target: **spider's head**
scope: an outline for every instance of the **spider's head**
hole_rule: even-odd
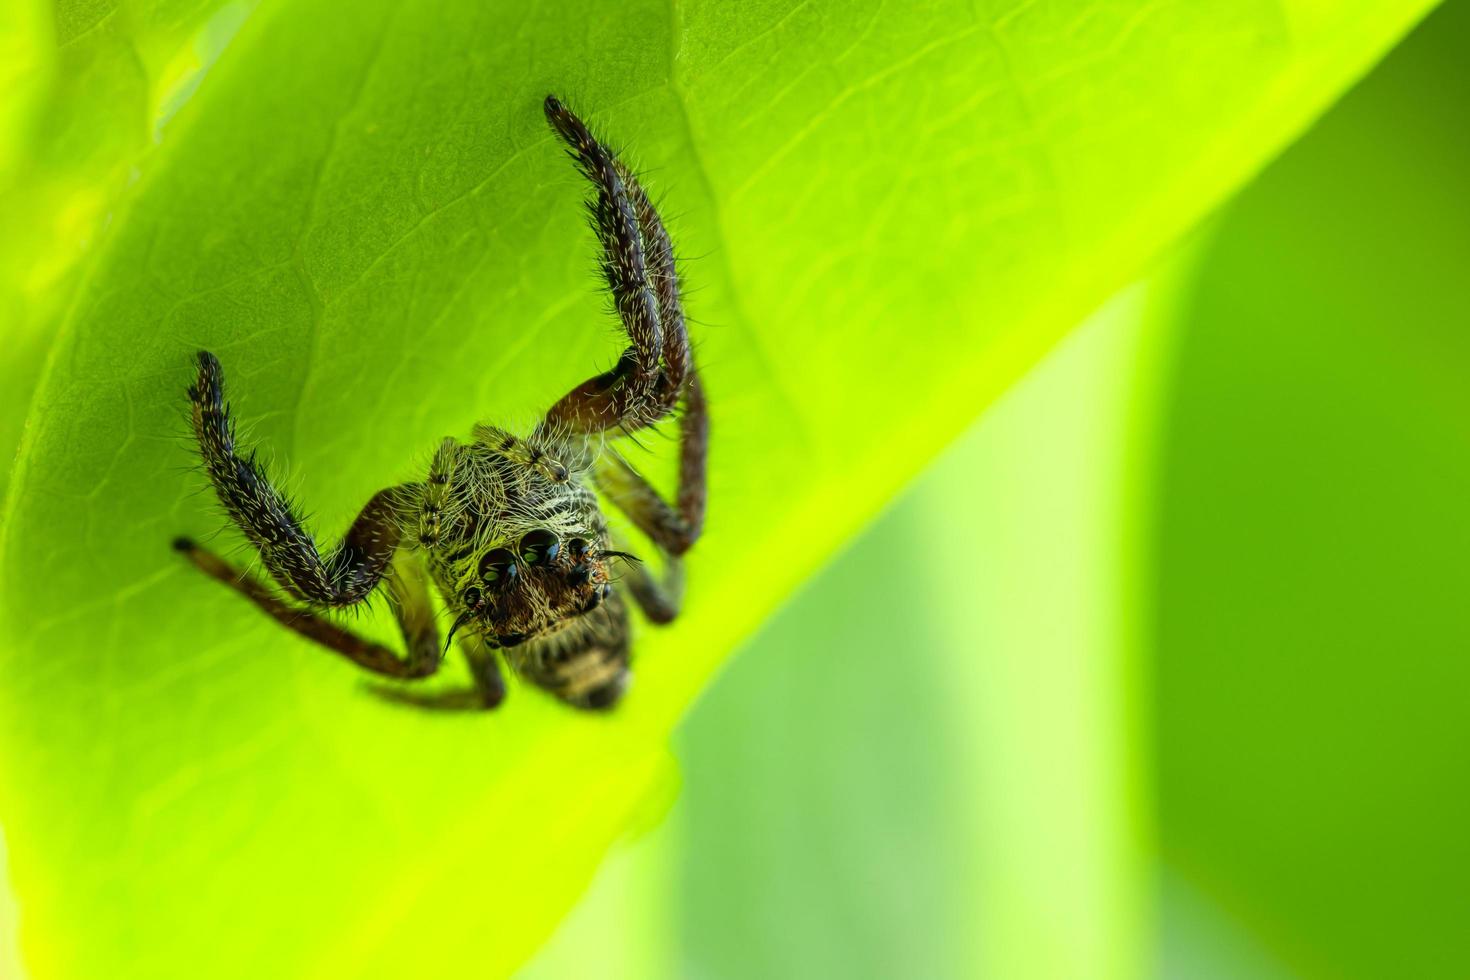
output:
[[[608,561],[617,554],[600,549],[585,537],[570,537],[564,541],[550,529],[538,528],[524,533],[514,545],[499,545],[477,556],[475,581],[458,595],[460,611],[454,627],[473,624],[492,646],[507,648],[553,632],[576,618],[598,608],[610,593]]]

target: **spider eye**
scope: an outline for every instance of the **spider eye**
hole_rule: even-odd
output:
[[[573,538],[568,543],[568,549],[571,556],[576,562],[580,562],[585,558],[589,548],[588,543],[585,539],[579,538]]]
[[[496,548],[485,554],[480,563],[479,569],[482,580],[489,586],[507,586],[516,579],[518,572],[514,554],[506,548]]]
[[[479,605],[482,597],[481,589],[471,586],[463,594],[463,600],[465,605],[471,609],[473,609]]]
[[[556,558],[561,548],[560,540],[553,532],[543,529],[529,531],[520,541],[520,555],[528,566],[536,566],[548,563]]]

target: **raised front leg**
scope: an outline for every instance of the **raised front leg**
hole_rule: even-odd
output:
[[[613,369],[583,383],[554,404],[542,428],[591,434],[619,426],[628,433],[666,417],[681,401],[679,486],[675,503],[671,506],[617,453],[607,453],[595,473],[599,487],[668,558],[663,584],[638,566],[629,573],[628,588],[652,620],[666,622],[677,614],[683,574],[678,560],[699,537],[704,522],[709,424],[705,395],[691,352],[682,307],[679,276],[670,237],[647,194],[631,171],[591,134],[583,122],[555,98],[546,99],[546,116],[598,192],[589,209],[603,250],[603,270],[631,343]]]
[[[204,466],[219,498],[232,519],[259,552],[265,568],[286,591],[301,601],[333,607],[351,606],[364,600],[382,580],[400,543],[403,529],[421,495],[421,487],[409,484],[380,491],[366,505],[339,545],[323,557],[310,533],[304,529],[289,500],[273,486],[253,451],[243,456],[238,452],[233,420],[223,399],[223,378],[220,363],[210,352],[199,352],[197,384],[189,388],[194,428]]]
[[[685,393],[694,371],[680,300],[679,283],[670,239],[647,195],[627,167],[591,134],[583,122],[553,96],[545,99],[546,118],[597,191],[589,206],[593,227],[603,247],[602,270],[630,343],[614,368],[579,385],[552,406],[542,426],[552,432],[593,434],[615,428],[630,432],[664,418]]]

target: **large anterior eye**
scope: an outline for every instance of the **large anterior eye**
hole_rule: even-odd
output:
[[[504,586],[514,581],[518,574],[518,569],[515,563],[515,555],[506,548],[496,548],[485,554],[480,563],[480,574],[483,581],[489,586]]]
[[[553,532],[543,529],[529,531],[520,541],[520,555],[528,566],[536,566],[548,563],[555,559],[560,550],[560,540]]]

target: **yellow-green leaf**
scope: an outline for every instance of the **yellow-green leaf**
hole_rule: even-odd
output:
[[[1248,177],[1391,44],[1431,2],[1149,2],[621,4],[267,0],[249,18],[124,187],[106,186],[105,221],[82,276],[62,276],[34,319],[46,348],[0,529],[5,683],[0,688],[0,805],[29,970],[39,976],[491,975],[514,967],[550,929],[611,842],[667,799],[666,734],[739,639],[1060,333]],[[583,189],[538,114],[545,93],[562,94],[646,170],[676,221],[715,421],[709,530],[691,558],[688,613],[670,630],[642,630],[637,688],[611,718],[582,717],[519,685],[494,716],[425,717],[367,696],[353,670],[292,637],[177,561],[168,539],[221,527],[190,462],[181,409],[194,348],[218,353],[252,432],[329,535],[377,488],[420,472],[435,441],[483,419],[523,423],[618,349],[594,288],[591,241],[577,214]]]

